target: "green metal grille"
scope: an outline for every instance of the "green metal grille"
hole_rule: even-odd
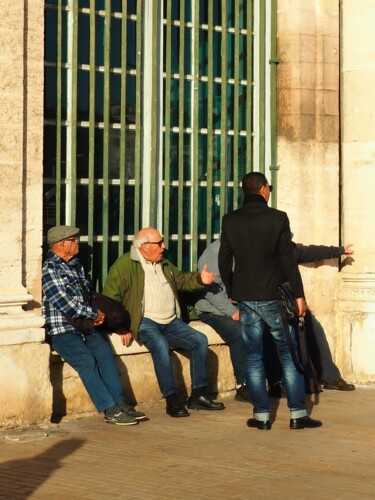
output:
[[[100,288],[109,267],[119,255],[128,250],[133,236],[141,227],[156,226],[168,242],[170,257],[182,269],[194,269],[199,256],[207,244],[219,236],[221,218],[227,211],[237,208],[241,202],[240,181],[246,171],[259,170],[271,175],[272,184],[276,185],[276,109],[275,105],[276,57],[276,0],[259,1],[241,0],[153,0],[47,0],[45,6],[46,43],[45,54],[45,123],[44,193],[45,228],[62,223],[79,225],[82,234],[81,259]]]

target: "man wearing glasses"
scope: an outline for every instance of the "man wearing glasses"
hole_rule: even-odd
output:
[[[128,340],[132,337],[145,346],[151,353],[159,386],[163,396],[166,400],[166,413],[173,417],[188,417],[189,413],[177,395],[177,389],[173,374],[170,353],[170,348],[181,349],[189,352],[192,389],[187,405],[189,409],[222,410],[225,406],[220,402],[214,401],[207,392],[208,381],[206,364],[208,348],[207,337],[190,327],[180,319],[180,308],[178,300],[178,291],[191,291],[213,283],[215,273],[207,271],[207,265],[199,272],[182,272],[163,256],[165,248],[164,240],[155,228],[144,228],[136,234],[130,251],[119,258],[111,267],[104,286],[103,293],[123,304],[129,313],[131,322]]]
[[[68,363],[77,371],[88,393],[98,412],[105,412],[105,421],[119,425],[133,425],[146,418],[144,413],[136,411],[131,405],[127,404],[124,398],[121,385],[110,345],[95,331],[95,327],[102,325],[105,319],[104,313],[91,305],[91,283],[86,279],[83,268],[76,256],[79,251],[79,229],[71,226],[56,226],[49,230],[47,236],[49,251],[42,270],[42,313],[45,320],[47,337],[52,347]],[[90,331],[83,330],[83,323],[86,319],[86,325],[93,327]]]

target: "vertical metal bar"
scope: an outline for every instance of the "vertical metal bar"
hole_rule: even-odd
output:
[[[252,138],[253,122],[253,109],[252,105],[253,99],[253,28],[253,0],[247,0],[247,9],[246,30],[247,34],[246,51],[246,78],[247,82],[246,89],[246,158],[247,172],[253,171],[253,142]]]
[[[193,65],[192,69],[193,77],[192,95],[193,111],[192,130],[192,183],[191,202],[192,210],[191,231],[192,235],[191,248],[191,268],[196,270],[198,257],[197,258],[198,242],[198,183],[199,179],[198,166],[198,150],[199,152],[198,135],[199,91],[199,29],[199,2],[194,2],[193,19],[193,55],[192,59]]]
[[[170,224],[169,226],[170,214],[170,139],[171,101],[171,56],[172,52],[171,41],[171,22],[172,2],[167,2],[166,7],[166,23],[165,46],[165,52],[166,56],[165,63],[165,101],[164,114],[165,118],[164,129],[164,194],[163,207],[164,205],[163,221],[164,237],[166,242],[169,242]]]
[[[265,123],[266,119],[265,112],[266,114],[265,89],[265,36],[266,6],[266,2],[260,2],[259,7],[259,25],[258,29],[259,37],[259,106],[259,115],[258,119],[259,123],[259,171],[265,174]]]
[[[76,193],[77,163],[76,159],[77,153],[77,108],[78,52],[78,1],[70,0],[68,4],[68,64],[67,87],[67,120],[66,161],[66,211],[65,220],[66,224],[75,224],[76,220]]]
[[[183,232],[183,212],[184,190],[184,109],[184,89],[185,79],[184,70],[185,32],[185,0],[180,0],[180,16],[179,49],[179,128],[178,151],[178,222],[177,263],[178,267],[182,267]]]
[[[143,107],[144,111],[143,130],[143,198],[142,202],[143,208],[143,218],[142,223],[156,228],[158,211],[157,202],[157,198],[159,187],[158,179],[156,174],[157,170],[158,152],[158,135],[160,131],[160,118],[157,114],[158,102],[160,98],[158,81],[159,65],[158,39],[159,35],[158,27],[159,21],[159,0],[145,3],[144,20],[144,47],[148,47],[144,56],[143,77]]]
[[[220,221],[227,210],[226,203],[227,177],[227,67],[228,63],[227,50],[227,36],[228,32],[227,27],[227,0],[222,0],[221,7],[222,24],[221,41],[221,133],[220,156],[220,178],[221,182],[220,187]]]
[[[271,176],[271,183],[274,187],[272,194],[271,203],[273,207],[277,207],[277,184],[278,170],[279,168],[277,164],[277,106],[277,66],[278,62],[277,53],[277,40],[276,36],[277,32],[277,0],[271,0],[270,25],[270,88],[270,138],[271,160],[270,168]]]
[[[213,194],[213,156],[214,152],[213,143],[214,136],[213,131],[213,54],[213,4],[214,0],[208,0],[208,31],[207,35],[208,39],[207,56],[207,115],[207,170],[206,179],[207,183],[206,206],[207,213],[206,238],[206,244],[210,243],[212,239],[212,216]]]
[[[95,0],[90,0],[90,54],[89,87],[89,143],[88,166],[89,177],[88,186],[88,243],[93,249],[94,237],[94,204],[95,184],[94,186],[95,174],[94,168],[95,162],[95,93],[96,89],[95,85],[96,79],[96,68],[95,64],[96,60],[96,52],[95,48],[96,44],[96,9]],[[93,259],[91,259],[91,274],[93,269]]]
[[[156,227],[163,233],[163,180],[164,176],[163,167],[163,123],[164,101],[163,73],[164,67],[164,62],[163,58],[164,50],[164,30],[163,21],[165,4],[163,0],[158,0],[158,7],[157,18],[155,22],[156,38],[155,42],[156,52],[155,62],[156,66],[155,69],[156,87],[157,91],[155,94],[156,131],[156,148],[155,153],[156,163],[155,161],[156,169],[156,204],[157,208],[156,217]]]
[[[121,127],[120,131],[119,178],[120,183],[119,192],[119,227],[118,232],[119,236],[118,249],[118,254],[121,255],[124,251],[124,241],[125,215],[125,184],[126,180],[125,175],[126,149],[126,94],[127,72],[127,46],[126,42],[127,34],[127,0],[122,0],[122,16],[121,39],[121,78],[120,105]]]
[[[159,185],[156,173],[158,156],[157,152],[159,131],[160,131],[160,118],[157,113],[159,96],[158,73],[159,64],[158,37],[159,9],[159,1],[154,0],[152,3],[152,44],[151,87],[152,91],[151,108],[151,150],[150,173],[150,217],[150,225],[156,228],[157,215],[158,191]]]
[[[62,125],[62,0],[58,0],[57,11],[57,49],[56,72],[56,85],[57,83],[56,92],[56,180],[55,178],[56,194],[55,221],[56,225],[61,225],[61,163],[62,155],[61,157]]]
[[[155,166],[153,163],[153,138],[155,135],[155,125],[153,113],[154,85],[155,75],[153,70],[155,62],[153,30],[154,32],[154,21],[153,16],[155,4],[157,4],[158,0],[151,2],[145,1],[144,5],[143,28],[143,46],[147,48],[144,53],[143,62],[142,92],[143,96],[143,111],[142,115],[143,119],[142,136],[142,178],[143,182],[142,187],[142,226],[144,227],[153,225],[151,218],[151,214],[154,210],[151,199],[151,192],[156,181],[152,177],[152,172],[155,172]]]
[[[104,40],[104,66],[103,97],[104,101],[103,106],[103,123],[104,127],[103,134],[103,196],[102,201],[103,205],[102,222],[103,229],[102,266],[102,279],[104,283],[106,277],[108,268],[108,254],[109,232],[109,225],[108,221],[109,213],[109,149],[110,115],[110,44],[111,22],[111,0],[107,0],[105,4],[105,17]]]
[[[143,1],[137,1],[136,40],[136,99],[135,122],[136,126],[135,139],[135,180],[134,203],[134,229],[136,234],[140,228],[140,216],[141,208],[140,204],[141,182],[141,135],[142,131],[141,106],[142,76],[142,7]]]
[[[238,172],[239,166],[238,162],[239,142],[239,70],[239,40],[240,36],[239,29],[239,0],[235,0],[235,21],[234,28],[235,26],[234,45],[234,87],[233,91],[234,95],[233,118],[233,130],[234,128],[233,144],[233,194],[237,193],[238,189]],[[238,196],[233,195],[233,209],[236,209],[238,205]]]

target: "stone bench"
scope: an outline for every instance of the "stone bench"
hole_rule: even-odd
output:
[[[123,346],[120,335],[110,334],[108,338],[114,352],[117,367],[123,388],[128,400],[138,404],[161,400],[161,395],[155,373],[151,356],[147,348],[134,342],[128,347]],[[70,419],[83,414],[89,414],[95,411],[91,401],[75,370],[70,367],[56,352],[51,351],[51,381],[53,388],[53,418],[57,420],[62,416],[67,415]],[[210,391],[221,393],[235,389],[235,381],[228,347],[221,338],[211,327],[200,321],[192,321],[189,325],[207,336],[209,346],[207,366]],[[177,350],[172,350],[172,364],[176,380],[180,393],[186,395],[190,394],[190,365],[188,356]]]

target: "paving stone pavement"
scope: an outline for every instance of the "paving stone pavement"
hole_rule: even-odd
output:
[[[323,420],[324,426],[318,429],[289,430],[289,413],[285,400],[271,400],[276,417],[271,432],[247,428],[246,421],[251,415],[251,405],[235,401],[232,393],[222,397],[227,410],[215,412],[192,411],[189,418],[174,419],[166,415],[163,402],[139,408],[147,413],[149,420],[132,427],[122,427],[104,423],[102,415],[35,428],[16,430],[0,430],[0,499],[96,499],[156,500],[169,499],[299,499],[375,499],[375,388],[362,387],[353,392],[326,391],[309,399],[312,416]]]

